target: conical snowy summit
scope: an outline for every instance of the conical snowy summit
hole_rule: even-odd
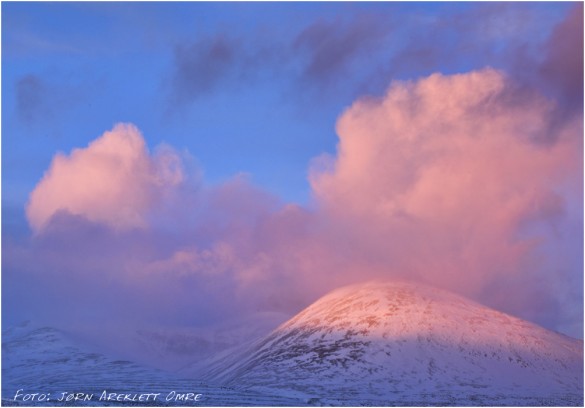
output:
[[[351,405],[583,405],[583,342],[545,329],[536,325],[491,309],[445,291],[406,282],[371,282],[338,289],[323,297],[246,350],[218,358],[208,366],[207,379],[221,384],[274,393],[303,396],[308,403]]]

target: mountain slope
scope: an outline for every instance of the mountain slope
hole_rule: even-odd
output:
[[[118,359],[129,360],[144,366],[172,372],[188,367],[195,368],[200,361],[237,345],[246,344],[263,337],[268,334],[277,326],[288,319],[290,315],[273,312],[259,312],[244,317],[240,317],[203,327],[167,327],[145,326],[133,327],[129,325],[100,325],[81,327],[76,327],[74,332],[69,332],[81,343],[110,356],[114,356]]]
[[[351,404],[460,405],[583,405],[583,343],[480,305],[448,292],[404,282],[371,282],[339,289],[322,298],[248,349],[226,356],[218,357],[208,365],[208,379],[222,384],[272,392],[298,393],[317,403]]]
[[[299,405],[300,400],[264,394],[258,392],[210,386],[203,383],[121,359],[114,358],[97,351],[85,343],[79,341],[77,337],[51,327],[36,327],[30,324],[10,328],[2,332],[2,406],[19,405],[29,406],[34,405],[33,401],[23,401],[21,397],[14,399],[18,390],[22,390],[19,394],[38,393],[50,394],[47,400],[39,404],[43,406],[49,405],[62,406],[66,403],[57,401],[63,392],[93,394],[93,400],[75,404],[85,406],[94,405],[185,405],[226,406]],[[103,392],[122,394],[160,393],[158,400],[139,403],[133,402],[119,403],[98,400]],[[172,399],[173,392],[183,394],[190,393],[202,395],[197,403],[181,401],[177,402]]]

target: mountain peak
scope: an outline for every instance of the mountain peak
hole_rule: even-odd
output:
[[[583,343],[533,324],[486,307],[446,291],[403,281],[373,281],[337,289],[321,298],[240,355],[217,364],[208,370],[215,380],[226,384],[248,386],[260,389],[286,387],[312,395],[332,398],[334,403],[362,403],[363,399],[406,401],[419,406],[421,395],[432,396],[451,405],[453,398],[477,404],[468,398],[478,398],[485,403],[498,405],[498,398],[513,398],[514,403],[537,404],[529,398],[547,398],[570,395],[583,399]],[[335,399],[337,394],[344,394],[349,401]]]

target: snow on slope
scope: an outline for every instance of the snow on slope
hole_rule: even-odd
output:
[[[256,340],[268,334],[277,326],[288,319],[290,315],[274,312],[259,312],[238,320],[224,322],[206,327],[139,327],[119,326],[103,327],[103,326],[76,328],[74,335],[81,343],[89,345],[105,354],[121,359],[130,360],[146,366],[168,371],[176,371],[187,367],[196,367],[202,360],[238,345]]]
[[[201,382],[188,379],[159,370],[145,367],[130,361],[113,358],[96,351],[76,337],[50,327],[35,327],[30,324],[9,328],[2,333],[2,405],[35,405],[30,402],[14,401],[17,390],[22,389],[22,393],[50,393],[50,401],[39,404],[61,406],[65,403],[57,401],[62,392],[94,394],[93,400],[86,402],[78,403],[74,405],[112,405],[98,400],[100,395],[105,389],[109,393],[161,393],[156,405],[186,405],[225,406],[300,405],[300,400],[275,396],[252,391],[235,390],[225,387],[211,387]],[[166,397],[173,391],[180,393],[201,393],[200,402],[184,402],[166,401]],[[150,405],[143,402],[138,405]]]
[[[251,347],[229,355],[218,356],[207,366],[208,380],[231,386],[304,397],[308,402],[359,405],[583,405],[583,342],[562,335],[480,305],[448,292],[404,282],[371,282],[339,289],[320,299]]]

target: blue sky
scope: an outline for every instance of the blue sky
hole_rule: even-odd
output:
[[[117,122],[132,122],[140,128],[151,148],[163,141],[181,149],[186,149],[199,160],[209,182],[224,180],[238,172],[250,173],[254,182],[289,201],[306,203],[310,195],[305,173],[311,158],[336,149],[335,120],[359,95],[383,93],[392,79],[411,79],[439,71],[445,73],[460,72],[489,65],[499,67],[511,64],[505,55],[518,47],[535,47],[563,17],[570,4],[364,3],[8,3],[3,5],[2,83],[3,177],[4,205],[22,206],[56,151],[68,152],[75,147],[82,147]],[[223,42],[228,56],[206,72],[197,63],[216,41]],[[458,35],[456,24],[464,25],[473,13],[485,13],[487,22],[469,35],[471,46]],[[302,35],[312,28],[320,30],[321,40]],[[320,46],[332,48],[320,61],[317,53]],[[464,48],[466,55],[450,56]],[[419,50],[410,45],[415,40]],[[343,37],[354,34],[355,40]]]
[[[583,75],[582,4],[566,2],[461,2],[225,3],[3,2],[2,7],[2,185],[3,295],[20,317],[49,310],[61,279],[73,287],[89,282],[96,287],[95,299],[120,275],[123,282],[116,295],[123,299],[137,265],[157,273],[143,282],[145,292],[161,285],[167,289],[168,305],[155,312],[176,316],[180,304],[207,310],[226,310],[296,310],[335,286],[356,281],[356,265],[366,265],[365,278],[408,276],[458,292],[480,302],[582,338],[582,155],[571,156],[566,146],[582,143]],[[396,147],[393,140],[417,128],[417,136],[443,137],[444,122],[429,130],[419,121],[405,127],[375,113],[378,106],[393,106],[395,114],[425,118],[425,103],[430,106],[462,103],[469,112],[457,125],[474,137],[466,126],[472,118],[479,134],[492,123],[483,113],[493,110],[494,124],[513,123],[512,146],[518,138],[528,142],[517,149],[524,154],[489,198],[478,204],[466,221],[450,217],[450,211],[467,211],[463,204],[477,200],[448,174],[435,182],[454,189],[436,202],[461,203],[462,207],[445,209],[450,221],[425,219],[417,196],[403,202],[406,192],[436,194],[423,175],[442,174],[443,166],[460,166],[469,151],[452,158],[442,150],[424,156],[436,146],[426,142]],[[142,169],[115,177],[108,166],[92,167],[96,140]],[[488,150],[477,160],[496,172],[508,166],[480,142],[474,151]],[[191,284],[209,288],[209,296],[195,301],[188,294],[168,295]],[[481,95],[487,83],[500,90],[474,111],[472,95]],[[447,265],[462,274],[455,281],[423,271]],[[103,198],[91,184],[109,181],[121,190]],[[200,258],[226,275],[216,281],[200,270]],[[478,190],[494,175],[470,167]],[[25,283],[34,281],[46,298],[23,294]],[[107,276],[94,282],[89,277],[107,257]],[[406,260],[398,249],[410,241],[419,253]],[[401,219],[419,219],[421,227],[403,231]],[[69,171],[92,175],[93,179],[75,179],[67,190]],[[72,295],[55,315],[85,300]],[[497,218],[499,208],[515,208],[519,196],[524,206]],[[391,218],[375,218],[379,208],[394,208]],[[136,300],[128,314],[153,308]],[[99,301],[78,308],[94,317]],[[452,254],[453,248],[470,243],[478,247]],[[481,222],[492,216],[498,229],[493,231]],[[415,91],[420,88],[441,90],[441,95]],[[491,237],[490,247],[472,237]],[[264,288],[262,295],[252,291],[251,282]],[[397,125],[398,135],[380,131]],[[401,91],[405,104],[392,105]],[[396,167],[403,175],[390,184]],[[538,159],[531,149],[548,152]],[[173,173],[173,163],[180,163],[181,172]],[[135,127],[114,127],[119,123],[132,123]],[[119,215],[111,208],[120,199]],[[24,215],[29,202],[34,215]],[[184,269],[190,277],[173,275]],[[479,261],[502,260],[486,266]],[[100,136],[113,129],[111,139]],[[142,139],[151,153],[142,151]]]

